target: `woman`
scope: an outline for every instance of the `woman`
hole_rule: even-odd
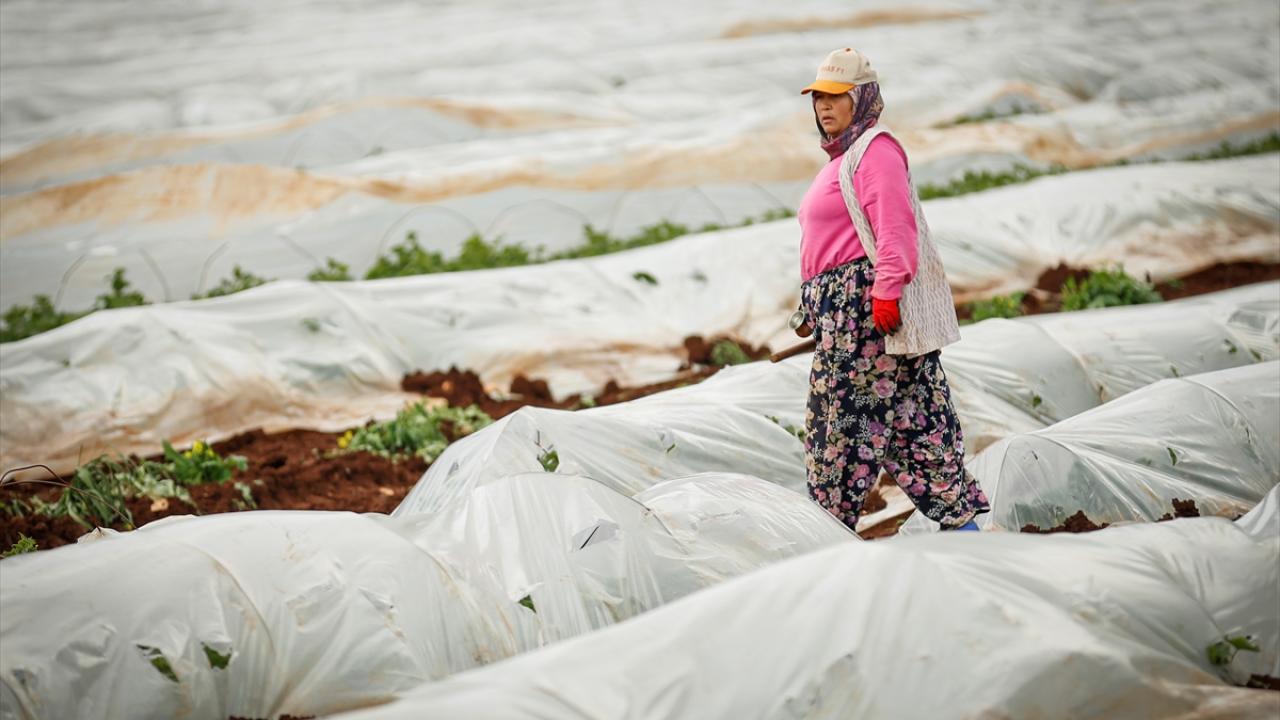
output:
[[[808,481],[811,497],[852,529],[881,468],[888,472],[926,516],[948,529],[977,530],[973,517],[990,509],[984,493],[963,467],[963,440],[939,357],[941,347],[960,338],[949,287],[909,176],[906,155],[896,140],[876,123],[883,107],[876,74],[865,57],[849,47],[832,52],[819,68],[816,81],[801,91],[811,94],[822,146],[831,159],[818,175],[800,205],[802,284],[802,309],[817,341],[812,367],[805,436]]]

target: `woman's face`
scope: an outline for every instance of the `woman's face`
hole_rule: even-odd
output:
[[[853,100],[848,93],[830,94],[815,90],[812,94],[815,114],[822,129],[828,137],[835,137],[845,130],[852,122],[853,116]]]

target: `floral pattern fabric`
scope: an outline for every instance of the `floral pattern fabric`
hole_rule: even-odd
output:
[[[964,467],[963,435],[956,416],[938,351],[915,357],[886,354],[884,336],[875,329],[871,310],[872,264],[865,257],[819,274],[802,285],[802,303],[817,342],[811,371],[805,437],[808,484],[811,497],[852,530],[881,469],[888,473],[926,516],[948,528],[960,526],[990,507],[980,487]]]

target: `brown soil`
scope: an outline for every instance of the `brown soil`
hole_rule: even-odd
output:
[[[1193,500],[1186,500],[1174,499],[1172,503],[1174,508],[1174,513],[1161,516],[1158,521],[1167,521],[1179,518],[1201,517],[1197,506]]]
[[[1027,524],[1020,531],[1024,533],[1047,534],[1064,532],[1073,533],[1089,532],[1109,527],[1108,523],[1097,524],[1090,520],[1081,510],[1061,524],[1047,529],[1042,529],[1033,524]],[[1172,503],[1174,509],[1173,513],[1167,513],[1160,517],[1156,522],[1163,522],[1181,518],[1188,518],[1201,517],[1201,514],[1194,500],[1183,500],[1175,498]]]
[[[1078,511],[1063,523],[1057,526],[1046,529],[1042,529],[1034,524],[1027,524],[1021,528],[1021,533],[1048,534],[1065,532],[1070,533],[1081,533],[1094,531],[1108,527],[1109,523],[1097,524],[1091,521],[1082,511]]]
[[[328,458],[327,451],[336,449],[339,434],[299,430],[270,434],[255,429],[212,446],[220,455],[244,455],[249,466],[227,483],[198,485],[188,488],[195,507],[173,497],[158,501],[139,498],[127,502],[136,527],[170,515],[206,514],[253,509],[244,500],[234,481],[247,483],[257,509],[334,510],[388,513],[396,507],[425,471],[427,464],[417,457],[397,462],[359,451]],[[42,550],[72,543],[89,529],[68,518],[49,518],[31,514],[0,519],[0,544],[7,549],[22,533],[35,539]],[[0,500],[27,499],[35,495],[48,502],[54,502],[63,490],[42,484],[6,484],[0,491]],[[107,525],[115,530],[127,529],[118,517]]]
[[[249,466],[227,483],[189,487],[194,506],[172,497],[156,502],[141,497],[127,502],[135,528],[170,515],[206,514],[256,509],[245,501],[234,481],[248,484],[257,509],[330,510],[389,513],[399,504],[429,466],[418,457],[395,462],[362,451],[330,456],[342,433],[293,430],[271,434],[255,429],[212,445],[220,455],[244,455]],[[527,405],[566,409],[582,407],[582,398],[577,394],[555,401],[545,381],[518,376],[511,384],[511,397],[500,399],[488,395],[476,373],[452,368],[446,372],[413,373],[402,380],[404,390],[445,399],[453,408],[476,404],[496,419]],[[709,365],[709,347],[721,338],[706,343],[696,336],[685,342],[691,350],[687,368],[670,380],[643,386],[622,387],[611,380],[596,397],[596,406],[618,403],[698,382],[716,373],[721,368]],[[70,544],[90,529],[66,517],[52,518],[31,514],[17,517],[0,516],[0,551],[11,546],[23,534],[33,538],[42,550]],[[46,502],[56,502],[62,491],[60,484],[23,483],[0,486],[0,502],[37,496]],[[750,357],[768,356],[769,348],[743,347]],[[122,518],[98,520],[117,530],[127,529]],[[441,428],[450,437],[448,426]]]
[[[1155,287],[1166,301],[1263,282],[1280,280],[1280,264],[1271,264],[1250,262],[1219,264],[1172,282],[1159,283]]]
[[[1221,263],[1176,280],[1157,283],[1155,288],[1165,300],[1174,300],[1261,282],[1280,280],[1280,264],[1248,262],[1226,264]],[[1058,312],[1061,308],[1060,294],[1062,285],[1070,278],[1081,280],[1088,276],[1089,270],[1060,265],[1042,273],[1031,290],[1024,294],[1022,305],[1023,316]],[[972,316],[972,309],[968,302],[955,307],[960,320],[969,320]]]
[[[757,360],[768,358],[771,352],[768,346],[756,347],[722,336],[706,340],[700,336],[690,336],[682,342],[688,356],[676,376],[666,381],[640,386],[624,387],[611,380],[587,404],[583,395],[575,394],[556,400],[545,380],[518,375],[512,380],[507,397],[495,397],[487,393],[477,373],[452,367],[445,371],[416,371],[405,376],[401,384],[402,390],[445,400],[450,407],[478,406],[493,418],[498,419],[526,406],[567,409],[616,404],[701,381],[715,374],[721,368],[711,363],[711,350],[719,341],[728,339],[738,343],[748,357]]]
[[[1280,691],[1280,678],[1264,675],[1256,675],[1252,675],[1246,686],[1250,688],[1269,690],[1276,691]]]

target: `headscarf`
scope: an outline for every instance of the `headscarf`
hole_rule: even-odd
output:
[[[834,138],[828,137],[817,120],[815,109],[815,119],[822,142],[821,146],[833,160],[846,152],[851,145],[867,130],[876,124],[884,106],[878,82],[870,82],[855,86],[846,93],[853,99],[853,120],[847,128]]]

